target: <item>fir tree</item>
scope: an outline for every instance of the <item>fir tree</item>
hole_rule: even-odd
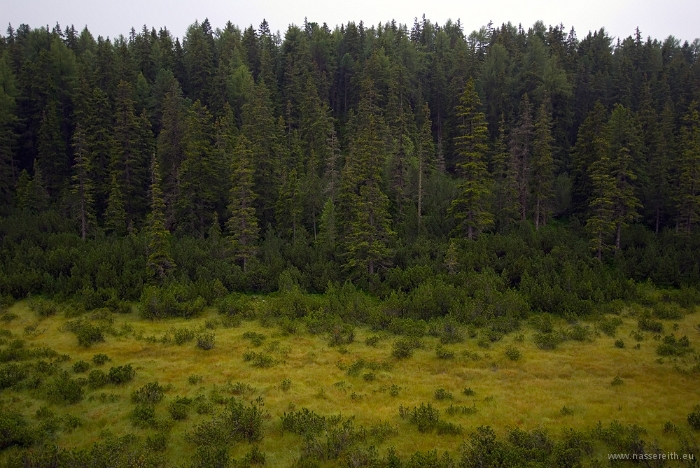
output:
[[[459,195],[451,202],[450,213],[458,222],[458,230],[466,235],[468,239],[474,239],[479,232],[491,226],[494,218],[488,209],[489,188],[490,182],[485,157],[487,150],[487,131],[484,114],[479,109],[481,104],[475,89],[474,81],[470,78],[461,96],[457,112],[459,134],[455,139],[455,145],[457,153],[457,172],[460,177],[459,188]]]
[[[105,221],[105,229],[107,233],[111,233],[117,236],[122,236],[126,231],[127,215],[124,206],[123,194],[117,173],[113,171],[106,210],[104,215]]]
[[[524,94],[520,104],[518,125],[513,129],[511,136],[511,156],[513,160],[513,165],[516,171],[516,179],[521,219],[524,220],[527,218],[528,206],[528,196],[530,192],[531,165],[533,136],[532,108],[527,94]]]
[[[495,220],[499,230],[507,230],[521,217],[517,186],[517,169],[510,152],[507,148],[505,130],[505,122],[502,115],[500,122],[499,131],[494,146],[494,151],[492,159],[492,170],[494,181],[494,204]]]
[[[694,224],[700,220],[700,120],[697,103],[693,100],[685,117],[681,128],[680,139],[681,150],[679,155],[678,166],[679,175],[675,197],[678,216],[678,225],[683,231],[690,233]]]
[[[608,153],[609,147],[606,134],[595,136],[591,146],[601,156],[589,167],[588,178],[591,182],[592,189],[589,204],[590,216],[586,223],[586,229],[591,237],[591,248],[596,254],[598,260],[602,260],[603,252],[609,249],[609,238],[615,231],[616,224],[614,218],[615,212],[614,197],[615,187],[615,179],[612,174],[611,163]]]

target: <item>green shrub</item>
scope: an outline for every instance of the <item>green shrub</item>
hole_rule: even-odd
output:
[[[686,335],[677,340],[673,334],[664,337],[662,343],[657,348],[656,353],[662,356],[682,356],[692,351],[689,340]]]
[[[251,448],[251,449],[243,458],[242,462],[243,466],[260,465],[265,465],[266,461],[266,458],[264,453],[260,451],[259,447],[256,445]]]
[[[685,314],[678,304],[672,303],[666,303],[660,302],[655,304],[652,308],[652,315],[658,319],[669,320],[679,320],[683,318]]]
[[[308,435],[315,435],[326,429],[327,425],[326,418],[315,413],[307,408],[302,408],[300,411],[287,413],[285,411],[281,417],[282,426],[282,430],[305,436]]]
[[[551,332],[549,333],[536,333],[533,338],[535,343],[538,348],[545,350],[552,350],[556,348],[561,341],[561,339],[556,333]]]
[[[427,405],[421,402],[420,407],[415,407],[411,410],[404,410],[400,407],[399,412],[400,416],[404,417],[407,415],[410,422],[416,425],[420,433],[429,432],[437,426],[439,419],[439,410],[435,408],[429,403]]]
[[[215,344],[215,337],[214,333],[202,333],[197,336],[197,347],[198,347],[204,350],[210,350],[214,348]]]
[[[241,336],[245,339],[251,340],[250,341],[253,346],[261,346],[264,341],[267,337],[265,335],[254,332],[246,332]]]
[[[638,327],[640,330],[647,331],[659,334],[663,332],[663,324],[659,321],[653,320],[647,316],[643,316],[638,321]]]
[[[688,422],[692,429],[696,430],[700,430],[700,405],[696,405],[691,413],[688,414],[687,419]]]
[[[615,341],[615,347],[620,348],[622,348],[621,349],[625,347],[625,344],[623,340],[621,339],[619,339]]]
[[[569,339],[582,342],[582,341],[586,341],[590,337],[591,333],[590,329],[579,324],[575,324],[566,334]]]
[[[29,373],[26,367],[13,363],[0,367],[0,390],[12,387],[23,380],[28,377]]]
[[[175,330],[173,336],[174,336],[174,340],[177,345],[182,345],[195,339],[195,331],[187,328],[181,328]]]
[[[615,336],[617,328],[623,323],[621,319],[617,317],[611,318],[606,318],[597,323],[597,326],[602,332],[611,337]]]
[[[131,411],[130,417],[132,424],[136,427],[143,428],[152,427],[156,424],[155,415],[155,409],[153,405],[145,404],[139,404]]]
[[[612,380],[611,385],[612,386],[616,386],[623,385],[624,383],[624,381],[619,377],[621,376],[617,376]]]
[[[93,389],[101,388],[109,382],[109,378],[102,370],[96,369],[92,370],[88,376],[88,386]]]
[[[177,420],[183,420],[187,419],[190,408],[192,401],[191,399],[184,397],[176,397],[176,399],[168,405],[168,410],[171,415],[172,419]]]
[[[368,382],[374,381],[376,380],[376,376],[374,373],[370,372],[368,373],[363,374],[363,380],[367,381]]]
[[[392,346],[392,356],[398,359],[402,359],[409,358],[412,356],[414,349],[419,348],[421,345],[419,338],[411,337],[410,338],[400,339],[395,341]]]
[[[190,375],[188,378],[188,383],[191,385],[196,385],[201,383],[203,378],[202,377],[202,376],[194,374],[195,375]]]
[[[167,444],[168,440],[166,434],[162,432],[155,433],[151,436],[147,436],[145,443],[146,450],[151,451],[158,453],[164,452],[167,448]]]
[[[366,337],[365,343],[367,346],[376,347],[380,340],[380,337],[376,335],[374,335],[367,338]]]
[[[21,414],[16,412],[3,409],[0,413],[0,451],[13,446],[26,447],[32,444],[35,438],[35,431],[29,425]]]
[[[355,335],[354,328],[351,324],[334,324],[329,331],[329,346],[338,346],[348,344],[354,342]]]
[[[470,388],[466,388],[461,392],[466,396],[474,396],[475,394],[475,392]]]
[[[156,404],[163,400],[164,396],[165,388],[156,382],[150,382],[132,393],[131,397],[132,403],[151,404]]]
[[[31,310],[37,313],[41,317],[48,317],[56,314],[58,309],[55,303],[51,301],[39,299],[34,299],[29,302],[29,306]]]
[[[96,354],[92,357],[92,361],[95,365],[100,366],[111,360],[106,354],[99,353],[97,354]]]
[[[47,397],[51,402],[69,405],[77,403],[83,399],[84,394],[83,390],[77,381],[70,378],[67,372],[62,372],[60,376],[47,385],[45,391]]]
[[[82,373],[86,372],[89,368],[90,366],[88,362],[81,360],[79,360],[73,364],[73,371],[76,373]]]
[[[257,353],[252,351],[248,351],[243,354],[244,361],[249,362],[255,367],[264,368],[272,367],[275,364],[275,360],[270,356],[263,353]]]
[[[513,346],[508,346],[506,349],[505,353],[506,357],[512,361],[516,361],[520,359],[521,355],[521,354],[520,350],[519,350]]]
[[[454,415],[458,414],[465,415],[471,415],[476,414],[477,410],[475,406],[468,407],[466,406],[456,406],[451,404],[446,410],[447,415]]]
[[[442,388],[435,390],[435,398],[440,401],[443,400],[451,400],[453,399],[453,395],[449,392]]]
[[[442,345],[443,344],[439,344],[436,348],[436,354],[439,360],[440,359],[453,359],[455,356],[454,352],[449,351],[445,349]]]
[[[117,384],[122,384],[133,380],[135,375],[135,371],[131,365],[132,364],[128,364],[124,366],[119,366],[110,368],[108,376],[110,382]]]
[[[463,433],[463,429],[461,425],[457,425],[452,423],[440,420],[436,425],[437,434],[442,435],[460,435]]]
[[[285,392],[287,392],[291,387],[291,382],[288,378],[284,378],[280,386],[281,390]]]

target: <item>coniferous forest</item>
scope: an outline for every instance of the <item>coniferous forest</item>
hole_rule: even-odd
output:
[[[371,351],[388,339],[386,357],[399,363],[437,343],[437,360],[459,359],[446,346],[472,342],[478,351],[464,351],[459,360],[485,366],[502,346],[511,364],[528,344],[538,353],[576,342],[597,342],[634,322],[626,349],[648,345],[654,360],[672,359],[679,375],[696,382],[700,371],[697,333],[689,323],[700,300],[700,43],[645,37],[641,31],[613,40],[604,29],[583,35],[561,26],[488,25],[468,34],[458,20],[440,25],[422,17],[412,25],[348,23],[334,28],[309,22],[273,34],[264,20],[259,27],[212,29],[208,20],[193,23],[182,37],[147,26],[110,40],[87,28],[10,26],[0,40],[0,287],[3,329],[0,380],[0,447],[17,466],[123,466],[145,460],[153,466],[167,465],[166,441],[195,466],[246,466],[266,461],[257,444],[271,426],[280,431],[255,389],[242,383],[215,386],[210,404],[168,393],[172,421],[184,420],[196,403],[199,419],[214,413],[206,405],[223,405],[223,413],[196,426],[177,442],[157,416],[166,386],[153,381],[130,394],[136,408],[123,419],[149,434],[144,445],[115,430],[87,449],[58,434],[81,430],[68,416],[60,420],[48,405],[24,414],[20,395],[61,408],[92,398],[109,403],[110,396],[94,389],[131,382],[134,370],[127,364],[81,379],[62,369],[59,340],[40,348],[42,324],[61,319],[61,336],[77,335],[76,357],[94,345],[110,354],[109,340],[131,339],[157,347],[196,341],[199,352],[213,352],[224,343],[214,337],[255,319],[260,322],[242,336],[258,347],[276,326],[283,336],[321,336],[345,378],[324,390],[341,392],[357,374],[395,396],[390,363],[346,357],[362,336]],[[579,466],[603,445],[624,452],[655,451],[651,436],[641,443],[639,426],[603,417],[603,426],[550,439],[530,426],[507,433],[440,420],[431,404],[396,409],[384,427],[285,405],[281,424],[299,466],[517,466]],[[397,420],[410,432],[455,436],[453,445],[422,452],[388,450]],[[279,366],[295,355],[283,345],[242,356],[256,368]],[[700,430],[700,407],[690,406],[662,434],[681,434],[681,424]],[[697,449],[697,440],[683,431],[681,445]],[[478,406],[454,406],[453,414],[468,414]],[[279,374],[285,393],[298,384]],[[167,328],[200,321],[203,329]],[[117,452],[129,458],[99,465]]]

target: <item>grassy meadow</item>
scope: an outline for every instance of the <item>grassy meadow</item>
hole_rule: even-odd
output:
[[[282,429],[282,415],[307,408],[319,415],[354,417],[354,427],[368,430],[361,446],[374,446],[381,458],[392,447],[404,461],[413,453],[435,450],[458,459],[462,446],[478,426],[490,426],[500,439],[516,428],[528,431],[543,429],[556,441],[568,427],[589,435],[599,422],[606,428],[616,420],[623,426],[638,425],[647,448],[654,446],[666,451],[698,446],[700,435],[689,426],[688,415],[700,401],[700,315],[693,312],[675,320],[662,320],[663,333],[639,331],[639,308],[624,307],[616,317],[620,319],[613,336],[602,331],[600,325],[607,317],[574,325],[556,317],[551,319],[552,332],[572,337],[547,350],[538,345],[539,324],[525,321],[519,330],[492,342],[483,329],[459,329],[460,342],[442,344],[439,336],[424,335],[408,357],[396,358],[395,343],[403,337],[356,326],[351,339],[333,346],[327,333],[311,335],[302,324],[282,327],[270,320],[232,320],[209,308],[194,319],[142,320],[136,310],[128,314],[85,313],[81,319],[104,329],[104,341],[81,347],[67,323],[77,320],[67,307],[48,317],[39,317],[26,301],[15,304],[3,314],[1,350],[20,346],[16,340],[23,340],[23,350],[47,347],[68,358],[53,358],[55,373],[65,369],[73,380],[82,378],[83,398],[71,405],[47,398],[41,383],[10,386],[0,392],[2,408],[20,413],[30,425],[46,425],[46,414],[74,416],[79,422],[72,428],[61,426],[47,431],[47,440],[67,449],[86,448],[108,436],[135,435],[144,439],[163,433],[167,444],[162,456],[168,465],[188,466],[196,447],[188,436],[197,425],[211,420],[228,397],[257,404],[263,411],[263,438],[255,444],[264,455],[266,466],[291,466],[300,459],[305,437]],[[146,426],[134,423],[132,394],[152,381],[163,387],[164,399],[154,404],[155,416]],[[454,430],[420,432],[399,409],[416,407],[430,403]],[[117,385],[111,382],[94,389],[84,381],[91,371],[129,364],[136,370],[132,381]],[[692,351],[676,356],[660,356],[657,348],[670,333],[679,338],[687,335]],[[585,454],[585,463],[607,465],[608,446],[598,442]],[[241,461],[252,448],[251,442],[239,441],[230,445],[229,456]],[[171,402],[187,396],[187,414],[176,421],[169,410]],[[207,350],[197,346],[197,338],[214,335],[214,347]],[[3,451],[0,460],[8,463],[21,452],[18,447]],[[110,360],[99,366],[92,361],[96,354],[106,354]],[[73,365],[80,360],[90,363],[87,369],[76,373]],[[320,460],[318,466],[338,466],[338,460]],[[266,299],[257,297],[252,308]]]

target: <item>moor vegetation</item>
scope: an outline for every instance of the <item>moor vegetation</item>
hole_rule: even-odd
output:
[[[413,25],[348,23],[335,28],[308,22],[274,35],[267,26],[212,30],[208,20],[192,24],[181,39],[154,27],[109,40],[75,28],[11,28],[0,39],[0,463],[13,467],[184,466],[329,466],[366,467],[606,466],[609,452],[643,455],[660,467],[665,453],[700,455],[700,318],[700,42],[644,39],[641,32],[614,42],[603,29],[580,37],[561,26],[487,26],[466,36],[459,21],[438,25],[424,18]]]

